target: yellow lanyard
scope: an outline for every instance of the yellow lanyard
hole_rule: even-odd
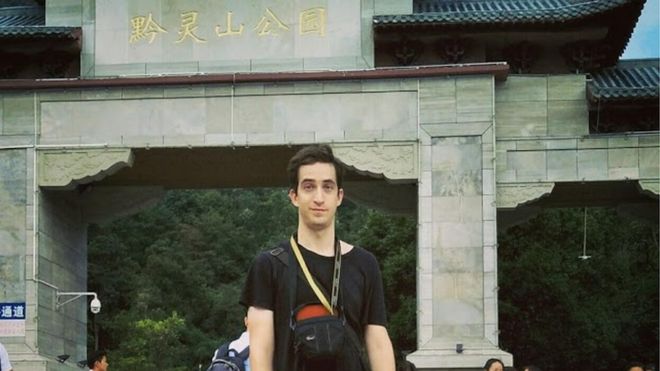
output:
[[[298,246],[293,236],[291,236],[290,243],[295,256],[303,272],[305,277],[310,285],[315,294],[331,315],[334,315],[334,310],[333,305],[330,304],[325,296],[316,284],[312,277],[302,256]],[[335,295],[335,291],[338,291],[339,279],[339,275],[337,271],[337,260],[339,260],[342,252],[336,248],[335,255],[335,275],[333,278],[333,298]]]

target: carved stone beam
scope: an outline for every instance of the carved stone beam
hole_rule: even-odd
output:
[[[343,163],[361,174],[379,177],[384,177],[390,181],[395,182],[407,182],[418,179],[419,170],[418,167],[418,152],[417,143],[411,142],[393,142],[391,143],[369,143],[347,144],[333,144],[332,149],[337,158]]]
[[[131,149],[82,149],[78,150],[47,150],[38,152],[38,184],[42,187],[52,189],[68,190],[75,189],[78,185],[85,184],[100,180],[114,173],[123,168],[132,166],[134,158]]]
[[[554,187],[555,183],[551,182],[549,183],[536,183],[503,185],[498,183],[497,188],[497,196],[496,200],[497,208],[515,208],[520,205],[526,204],[539,199],[550,194]]]
[[[641,189],[643,193],[651,194],[651,195],[656,197],[657,198],[660,193],[660,181],[656,179],[654,180],[641,180],[638,182]]]

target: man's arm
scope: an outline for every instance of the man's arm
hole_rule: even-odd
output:
[[[386,327],[379,325],[367,325],[365,329],[365,339],[368,355],[372,370],[381,371],[395,371],[395,362],[392,345]]]
[[[273,311],[257,307],[251,306],[248,311],[248,331],[250,338],[250,367],[252,371],[273,371],[274,342],[274,318]]]

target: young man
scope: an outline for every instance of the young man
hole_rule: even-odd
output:
[[[339,240],[335,233],[335,218],[337,207],[341,204],[344,194],[342,186],[342,169],[328,145],[313,145],[301,149],[289,162],[288,169],[290,185],[289,196],[291,202],[298,210],[298,232],[291,237],[298,247],[309,271],[326,293],[331,293],[334,271],[336,242],[341,255],[338,301],[346,320],[345,326],[350,326],[360,343],[366,347],[370,366],[373,371],[395,371],[395,364],[392,346],[386,327],[386,317],[382,281],[378,264],[374,256],[364,249]],[[292,339],[293,335],[290,326],[292,314],[289,299],[289,281],[288,268],[279,254],[293,254],[291,243],[285,242],[277,249],[261,253],[251,267],[240,302],[248,308],[248,330],[250,334],[250,362],[252,371],[298,371],[304,368],[317,371],[342,369],[341,363],[333,362],[302,366],[296,362]],[[309,308],[318,307],[319,300],[306,279],[299,273],[296,288],[294,308],[310,303]]]
[[[88,355],[87,363],[90,371],[108,371],[107,353],[104,351],[95,351]]]
[[[9,371],[13,371],[12,366],[9,360],[8,352],[6,350],[4,346],[0,342],[0,370],[5,371],[5,370]]]

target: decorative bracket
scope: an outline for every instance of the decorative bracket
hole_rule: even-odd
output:
[[[656,179],[657,180],[639,180],[639,185],[643,192],[649,193],[654,195],[657,198],[660,193],[660,181]]]
[[[528,184],[521,184],[509,185],[497,184],[497,191],[496,202],[498,208],[506,208],[513,209],[520,205],[534,201],[550,194],[555,186],[555,183],[532,183]]]
[[[384,177],[391,181],[402,181],[414,179],[418,179],[418,151],[416,143],[411,143],[401,142],[399,143],[373,143],[342,145],[337,144],[332,145],[333,151],[338,159],[346,165],[354,169],[359,173],[379,177]]]
[[[442,58],[445,62],[453,64],[460,62],[465,54],[467,47],[468,43],[468,39],[459,37],[460,36],[456,36],[448,38],[444,38],[439,41],[439,51]]]
[[[401,37],[399,42],[393,45],[394,52],[394,56],[398,64],[402,66],[407,66],[413,64],[419,57],[423,53],[424,45],[421,41],[417,40],[411,40],[405,35]]]
[[[38,178],[40,187],[67,190],[73,190],[76,186],[100,180],[114,173],[123,168],[132,166],[134,159],[131,149],[82,149],[80,150],[50,150],[38,152],[39,174]]]

